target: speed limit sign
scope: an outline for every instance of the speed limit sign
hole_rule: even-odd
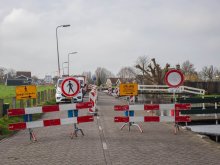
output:
[[[182,72],[180,70],[173,69],[169,71],[168,71],[165,76],[165,83],[170,87],[174,88],[178,87],[182,84],[184,80],[184,76]]]

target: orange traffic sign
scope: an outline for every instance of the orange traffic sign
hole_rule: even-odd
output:
[[[16,86],[16,98],[17,100],[26,99],[32,99],[37,97],[37,90],[35,85],[25,85],[23,86]]]
[[[132,83],[128,83],[130,84],[120,84],[119,90],[120,96],[134,96],[138,95],[138,84]]]

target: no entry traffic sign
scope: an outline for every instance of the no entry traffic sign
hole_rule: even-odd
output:
[[[182,72],[178,70],[174,69],[169,71],[168,71],[165,76],[165,82],[169,87],[173,87],[174,88],[178,87],[182,84],[184,80],[184,76]]]
[[[67,77],[69,78],[64,79],[61,85],[61,90],[64,95],[68,97],[72,97],[76,96],[79,92],[80,88],[80,84],[79,84],[78,80],[72,77]]]

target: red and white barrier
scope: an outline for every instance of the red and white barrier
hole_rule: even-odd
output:
[[[85,109],[94,107],[92,102],[84,102],[82,103],[67,104],[51,105],[39,107],[22,108],[16,109],[9,109],[8,112],[8,116],[18,116],[27,114],[31,114],[44,113],[49,112],[64,111],[76,109]]]
[[[54,119],[38,121],[28,122],[23,122],[11,124],[9,124],[9,130],[19,130],[31,128],[43,127],[54,126],[62,125],[73,124],[77,124],[87,122],[93,122],[94,120],[93,116],[79,116],[81,117],[76,117],[60,119]]]
[[[178,111],[179,110],[188,110],[191,108],[191,104],[145,104],[143,105],[115,105],[114,108],[115,111],[130,111],[130,110],[134,111],[147,110],[147,111],[152,110],[169,111],[174,110]],[[178,115],[170,116],[163,116],[163,114],[160,116],[118,116],[114,118],[114,122],[189,122],[191,121],[189,116],[176,116]]]
[[[96,107],[97,101],[97,97],[98,91],[97,93],[97,88],[95,85],[91,91],[90,90],[89,96],[89,100],[92,104],[93,106],[88,109],[88,112],[91,113],[96,113]]]
[[[189,116],[178,116],[174,117],[168,116],[145,116],[129,117],[122,116],[118,116],[114,118],[114,122],[189,122],[191,121]]]

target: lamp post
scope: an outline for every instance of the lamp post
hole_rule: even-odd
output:
[[[58,41],[58,33],[57,35],[58,28],[63,27],[68,27],[71,25],[59,25],[61,26],[57,26],[56,29],[56,38],[57,46],[57,50],[58,64],[58,73],[59,75],[58,76],[60,77],[60,67],[59,54]]]
[[[77,52],[71,52],[73,53],[69,53],[68,56],[68,77],[69,75],[69,55],[79,53]]]
[[[63,64],[67,63],[69,62],[63,62],[62,64],[63,74],[64,76],[64,68]]]

